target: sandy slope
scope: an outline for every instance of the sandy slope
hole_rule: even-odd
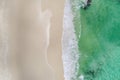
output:
[[[62,37],[63,23],[64,4],[64,0],[44,0],[45,6],[43,3],[43,8],[44,6],[43,10],[46,9],[50,9],[52,12],[51,28],[50,31],[50,44],[48,48],[48,60],[50,64],[50,66],[51,64],[53,68],[55,73],[56,79],[57,80],[64,80],[63,74],[63,70],[62,57],[62,47],[61,42],[62,38],[61,40]]]
[[[10,0],[10,2],[8,1],[7,0],[6,5],[7,11],[5,12],[7,16],[6,20],[8,21],[8,25],[9,51],[9,59],[8,57],[9,63],[9,68],[12,74],[12,79],[10,80],[64,80],[63,76],[64,76],[63,72],[62,57],[62,48],[61,41],[62,33],[63,19],[63,15],[64,1],[62,0],[61,1],[57,0],[41,0],[43,1],[37,0]],[[40,3],[42,4],[42,9],[41,7]],[[52,13],[52,18],[51,16]]]

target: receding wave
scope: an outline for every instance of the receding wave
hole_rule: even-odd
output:
[[[78,62],[79,57],[78,50],[77,41],[74,29],[73,21],[73,17],[70,3],[70,0],[66,0],[66,2],[64,12],[64,19],[63,34],[63,38],[62,42],[63,48],[62,46],[63,52],[63,60],[64,70],[64,74],[65,80],[76,80],[78,71],[78,65],[79,67]]]

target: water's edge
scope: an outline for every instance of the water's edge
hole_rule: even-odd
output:
[[[78,52],[77,39],[75,33],[73,21],[73,16],[71,8],[70,0],[66,0],[66,2],[64,12],[64,18],[63,22],[64,20],[63,28],[63,32],[62,45],[62,49],[63,57],[62,55],[63,60],[64,70],[64,74],[65,80],[76,80],[77,78],[78,68],[79,66],[78,62],[79,56]]]

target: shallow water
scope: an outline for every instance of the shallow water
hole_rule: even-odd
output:
[[[92,0],[91,5],[86,8],[87,9],[81,8],[80,7],[81,1],[79,0],[73,1],[71,0],[72,7],[74,16],[74,20],[73,20],[75,28],[75,32],[78,40],[78,44],[80,57],[79,62],[78,60],[80,66],[79,67],[78,79],[75,80],[79,80],[79,76],[82,75],[84,76],[84,80],[119,80],[120,78],[119,76],[120,72],[120,56],[120,45],[119,47],[120,39],[120,34],[119,36],[120,30],[120,24],[119,20],[120,14],[119,16],[120,10],[116,8],[118,8],[120,7],[119,2],[110,0],[109,1],[103,0]],[[80,39],[79,37],[80,35]]]
[[[66,0],[66,2],[64,12],[64,19],[63,34],[62,45],[63,53],[62,51],[63,55],[63,60],[64,70],[64,74],[65,80],[77,79],[76,78],[78,72],[77,69],[78,71],[77,66],[78,65],[77,62],[78,64],[79,55],[77,43],[77,38],[74,32],[75,32],[74,27],[73,20],[73,16],[71,7],[70,0]]]

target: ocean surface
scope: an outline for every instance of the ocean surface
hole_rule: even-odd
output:
[[[67,67],[69,66],[64,66],[65,71],[69,72],[65,74],[65,80],[120,80],[120,35],[120,8],[120,2],[116,0],[89,0],[91,2],[86,2],[87,0],[67,0],[66,3],[65,11],[64,26],[65,32],[67,36],[62,38],[65,39],[63,40],[67,39],[67,41],[62,43],[66,44],[69,43],[64,49],[67,48],[69,49],[63,50],[66,55],[63,55],[66,57],[67,61],[64,60],[65,65],[67,65],[73,62],[75,62],[75,63],[71,65],[70,64],[68,69]],[[72,58],[75,55],[78,57],[74,59],[69,58],[72,56]],[[73,37],[74,35],[74,41],[71,41],[72,36]],[[74,44],[70,45],[70,43],[68,42],[70,41]],[[68,75],[73,72],[77,74],[74,74]],[[77,46],[72,49],[71,47],[73,47],[75,45]],[[71,34],[70,35],[70,30],[73,33]],[[72,52],[72,51],[76,49],[76,51]],[[70,39],[67,37],[71,37]],[[68,18],[68,19],[65,18],[69,17]],[[69,21],[68,22],[68,23],[65,22]],[[72,26],[71,28],[69,27]],[[67,13],[68,11],[68,15]]]

